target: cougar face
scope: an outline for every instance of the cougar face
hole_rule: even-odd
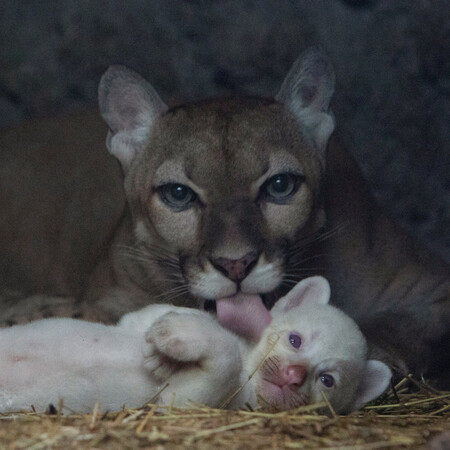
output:
[[[318,230],[323,224],[319,187],[324,161],[323,151],[334,124],[331,117],[323,111],[323,99],[316,105],[324,81],[319,77],[307,81],[312,85],[306,102],[297,91],[298,86],[284,85],[276,101],[253,98],[230,99],[192,104],[168,110],[150,86],[136,74],[124,68],[114,67],[105,74],[100,85],[100,108],[111,130],[107,142],[109,150],[120,159],[125,173],[125,188],[134,222],[136,245],[147,258],[141,258],[139,272],[161,286],[159,290],[202,299],[213,299],[231,296],[237,293],[262,294],[273,291],[285,281],[295,267],[295,243]]]

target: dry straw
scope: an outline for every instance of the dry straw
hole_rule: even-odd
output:
[[[104,413],[96,406],[91,414],[81,415],[66,411],[62,402],[53,410],[53,414],[38,414],[32,411],[18,414],[0,415],[0,449],[25,449],[29,450],[85,448],[128,449],[136,448],[179,449],[191,448],[208,449],[216,448],[233,449],[264,449],[327,448],[352,450],[418,448],[450,449],[450,392],[440,392],[408,376],[376,403],[372,403],[361,411],[347,416],[339,416],[332,411],[326,398],[320,404],[301,407],[293,411],[273,413],[262,411],[231,411],[207,408],[200,405],[193,405],[191,409],[162,408],[149,404],[138,410],[123,410],[116,413]]]

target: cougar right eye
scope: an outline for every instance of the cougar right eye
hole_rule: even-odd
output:
[[[182,184],[174,183],[170,183],[158,187],[157,191],[162,201],[171,208],[178,212],[183,211],[190,208],[195,202],[197,198],[197,194],[190,188]]]
[[[296,192],[305,179],[306,178],[302,175],[291,173],[279,173],[268,179],[262,186],[259,193],[269,202],[280,204],[286,204]]]

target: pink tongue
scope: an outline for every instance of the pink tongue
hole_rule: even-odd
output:
[[[237,334],[242,336],[250,340],[257,341],[259,340],[263,331],[271,323],[271,317],[270,313],[265,307],[260,296],[254,295],[248,295],[240,293],[234,296],[216,300],[217,317],[221,325]]]

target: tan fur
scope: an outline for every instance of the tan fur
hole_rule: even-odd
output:
[[[120,168],[117,162],[103,150],[105,137],[107,129],[96,113],[83,111],[78,114],[26,124],[19,127],[3,130],[0,134],[0,233],[0,295],[3,310],[23,296],[42,293],[58,296],[82,297],[88,283],[88,278],[112,239],[124,210],[125,200],[123,193]],[[1,313],[2,321],[13,320],[12,314]]]
[[[216,100],[174,108],[167,112],[153,91],[129,97],[145,98],[157,103],[157,111],[147,112],[151,126],[144,130],[145,112],[119,130],[117,117],[102,110],[111,130],[108,140],[109,149],[121,160],[125,176],[125,205],[120,171],[114,159],[104,151],[105,130],[95,115],[86,114],[42,122],[0,134],[0,172],[1,196],[0,249],[1,323],[23,320],[23,311],[10,309],[16,298],[39,293],[76,298],[66,315],[81,314],[86,318],[112,322],[125,313],[153,302],[171,302],[188,306],[201,306],[205,300],[234,294],[238,287],[213,265],[219,257],[236,260],[254,251],[259,255],[255,265],[239,287],[243,292],[264,294],[266,303],[273,304],[297,279],[320,272],[330,280],[333,302],[355,318],[367,337],[374,354],[404,372],[410,370],[437,378],[449,384],[448,347],[450,321],[449,270],[439,258],[420,248],[377,207],[356,165],[335,137],[331,139],[325,159],[324,138],[333,129],[324,103],[317,104],[317,117],[291,101],[285,84],[277,101],[253,98]],[[305,179],[291,199],[282,205],[259,199],[260,188],[269,177],[287,171],[301,172]],[[200,201],[186,211],[176,212],[163,202],[157,188],[171,181],[191,187]],[[112,80],[105,88],[116,89]]]
[[[325,178],[325,208],[330,229],[342,227],[333,237],[324,241],[321,251],[326,254],[327,273],[332,287],[332,301],[351,315],[358,323],[370,340],[375,353],[373,357],[383,357],[404,372],[411,370],[419,374],[427,374],[430,378],[443,380],[443,385],[450,386],[450,268],[438,257],[412,238],[392,220],[390,216],[377,205],[355,162],[335,136],[330,142],[327,161],[328,169]]]

